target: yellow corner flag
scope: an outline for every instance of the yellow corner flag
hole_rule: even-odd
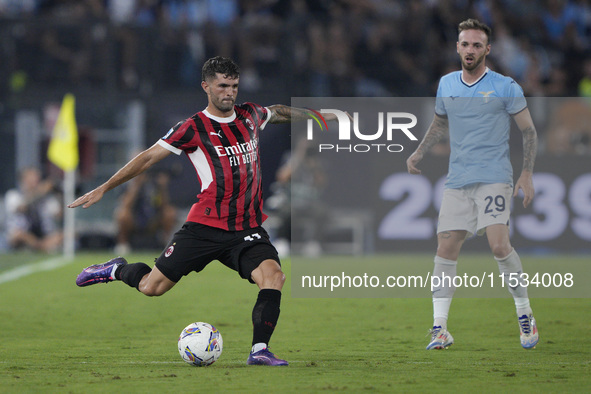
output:
[[[48,159],[64,171],[67,172],[75,170],[79,163],[78,140],[78,132],[75,117],[75,98],[72,94],[68,93],[64,97],[60,110],[59,115],[53,130],[51,139],[48,150]]]

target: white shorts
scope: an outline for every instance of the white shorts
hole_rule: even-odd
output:
[[[492,184],[477,183],[457,189],[445,189],[440,210],[437,229],[437,233],[454,230],[467,230],[467,238],[474,234],[483,235],[487,227],[494,224],[508,224],[510,216],[510,206],[513,189],[511,185],[502,183]]]

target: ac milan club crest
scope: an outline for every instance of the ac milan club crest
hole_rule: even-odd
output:
[[[172,245],[168,248],[167,249],[165,253],[165,257],[168,257],[173,253],[174,249],[174,245]]]

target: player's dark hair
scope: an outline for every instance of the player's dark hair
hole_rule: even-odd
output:
[[[203,66],[202,71],[202,80],[205,81],[215,78],[217,73],[221,73],[224,77],[233,79],[238,78],[240,74],[240,70],[238,65],[231,59],[227,57],[217,56],[207,60]]]
[[[492,31],[490,27],[483,23],[475,19],[468,19],[458,24],[458,34],[465,30],[478,30],[482,31],[486,34],[487,38],[487,45],[490,44]]]

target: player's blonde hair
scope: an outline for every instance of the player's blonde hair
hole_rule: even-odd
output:
[[[486,34],[487,38],[487,45],[490,44],[491,38],[491,34],[492,32],[490,27],[483,23],[475,19],[469,19],[461,22],[458,26],[458,34],[465,30],[478,30],[482,31]]]

